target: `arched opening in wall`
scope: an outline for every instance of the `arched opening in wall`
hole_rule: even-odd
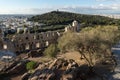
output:
[[[0,41],[0,49],[3,49],[3,43],[4,42]]]
[[[15,51],[18,51],[19,52],[20,48],[19,50],[19,45],[17,44],[15,44]]]
[[[0,29],[0,35],[2,33],[2,29]]]
[[[40,48],[40,43],[38,43],[40,42],[36,43],[36,48]]]
[[[54,32],[53,31],[52,36],[54,36]]]
[[[31,44],[31,49],[35,49],[35,45],[32,41]]]
[[[23,42],[20,46],[21,47],[21,51],[24,51],[25,50],[25,46]]]
[[[37,40],[39,40],[39,35],[37,35]]]
[[[30,49],[30,45],[28,44],[26,44],[25,49],[28,50]]]
[[[46,46],[49,46],[49,42],[47,40],[46,42]]]
[[[3,50],[4,48],[5,50],[8,48],[7,44],[4,44],[3,46]]]
[[[29,47],[31,51],[32,48],[32,44],[30,42],[29,46],[30,45]]]
[[[19,48],[19,52],[22,52],[23,50],[22,46],[20,44]]]
[[[47,32],[46,36],[49,37],[49,34]]]
[[[23,40],[21,39],[19,39],[20,44]]]
[[[40,35],[41,40],[43,40],[43,35]]]
[[[36,35],[34,35],[33,38],[36,39]]]

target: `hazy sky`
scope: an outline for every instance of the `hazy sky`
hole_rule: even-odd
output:
[[[80,13],[95,14],[99,14],[103,13],[101,14],[110,13],[120,13],[120,0],[0,0],[0,14],[39,14],[55,10],[59,9],[60,10],[64,11],[68,11]]]

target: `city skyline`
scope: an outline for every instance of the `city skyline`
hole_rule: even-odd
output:
[[[40,14],[51,11],[59,9],[59,10],[64,11],[74,12],[78,13],[87,14],[119,14],[120,12],[120,7],[119,3],[120,5],[120,0],[0,0],[0,14]]]

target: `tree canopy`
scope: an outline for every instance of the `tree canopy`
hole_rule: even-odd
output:
[[[111,50],[112,46],[113,46],[119,42],[120,38],[120,32],[117,26],[98,26],[94,28],[88,27],[83,29],[80,33],[76,33],[68,32],[63,35],[58,41],[58,46],[59,48],[62,52],[74,50],[79,52],[84,58],[88,63],[89,66],[94,66],[96,62],[96,61],[98,58],[102,58],[111,54]]]
[[[36,62],[32,61],[31,61],[26,64],[26,68],[27,70],[31,70],[35,68],[36,64]]]
[[[47,48],[45,49],[44,54],[49,57],[55,57],[57,53],[58,49],[57,50],[57,45],[56,44],[52,44]]]
[[[85,14],[87,15],[83,14],[80,14],[68,12],[58,11],[51,11],[53,12],[49,12],[41,15],[34,16],[31,18],[29,18],[29,20],[37,22],[43,23],[47,25],[61,25],[72,24],[70,23],[74,20],[80,21],[78,22],[83,23],[87,26],[102,25],[106,25],[117,24],[117,20],[110,18],[102,16],[96,15],[89,15]]]

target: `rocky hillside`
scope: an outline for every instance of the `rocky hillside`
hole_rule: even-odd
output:
[[[32,74],[27,72],[27,73],[24,74],[21,78],[21,80],[101,80],[101,76],[99,76],[91,72],[92,73],[89,73],[89,69],[87,65],[81,65],[83,66],[78,65],[75,61],[71,59],[67,60],[63,59],[54,59],[56,60],[52,60],[48,62],[44,63],[40,63],[38,67],[36,68]],[[105,78],[104,80],[106,80]]]
[[[42,64],[40,64],[33,74],[31,74],[28,78],[28,80],[41,80],[39,79],[44,80],[61,80],[59,79],[64,80],[65,80],[69,79],[74,80],[77,78],[78,70],[79,72],[78,68],[78,64],[73,60],[67,60],[61,59],[57,59],[53,61],[52,61]],[[23,77],[22,76],[22,80],[26,80],[26,75],[29,75],[25,73]]]
[[[85,65],[81,64],[83,63],[79,64],[75,61],[76,60],[70,59],[56,58],[58,59],[53,59],[47,62],[41,62],[37,63],[36,67],[32,71],[30,70],[31,71],[26,70],[26,63],[31,62],[28,60],[24,60],[17,62],[15,62],[12,64],[7,68],[2,70],[2,72],[5,72],[5,74],[0,73],[0,79],[3,80],[108,80],[109,77],[105,76],[103,76],[107,74],[106,69],[103,68],[105,68],[105,64],[104,67],[101,67],[101,65],[98,65],[98,69],[97,67],[95,67],[93,72],[91,72],[89,67],[87,66],[89,65],[83,64]],[[108,66],[107,67],[108,69]]]

